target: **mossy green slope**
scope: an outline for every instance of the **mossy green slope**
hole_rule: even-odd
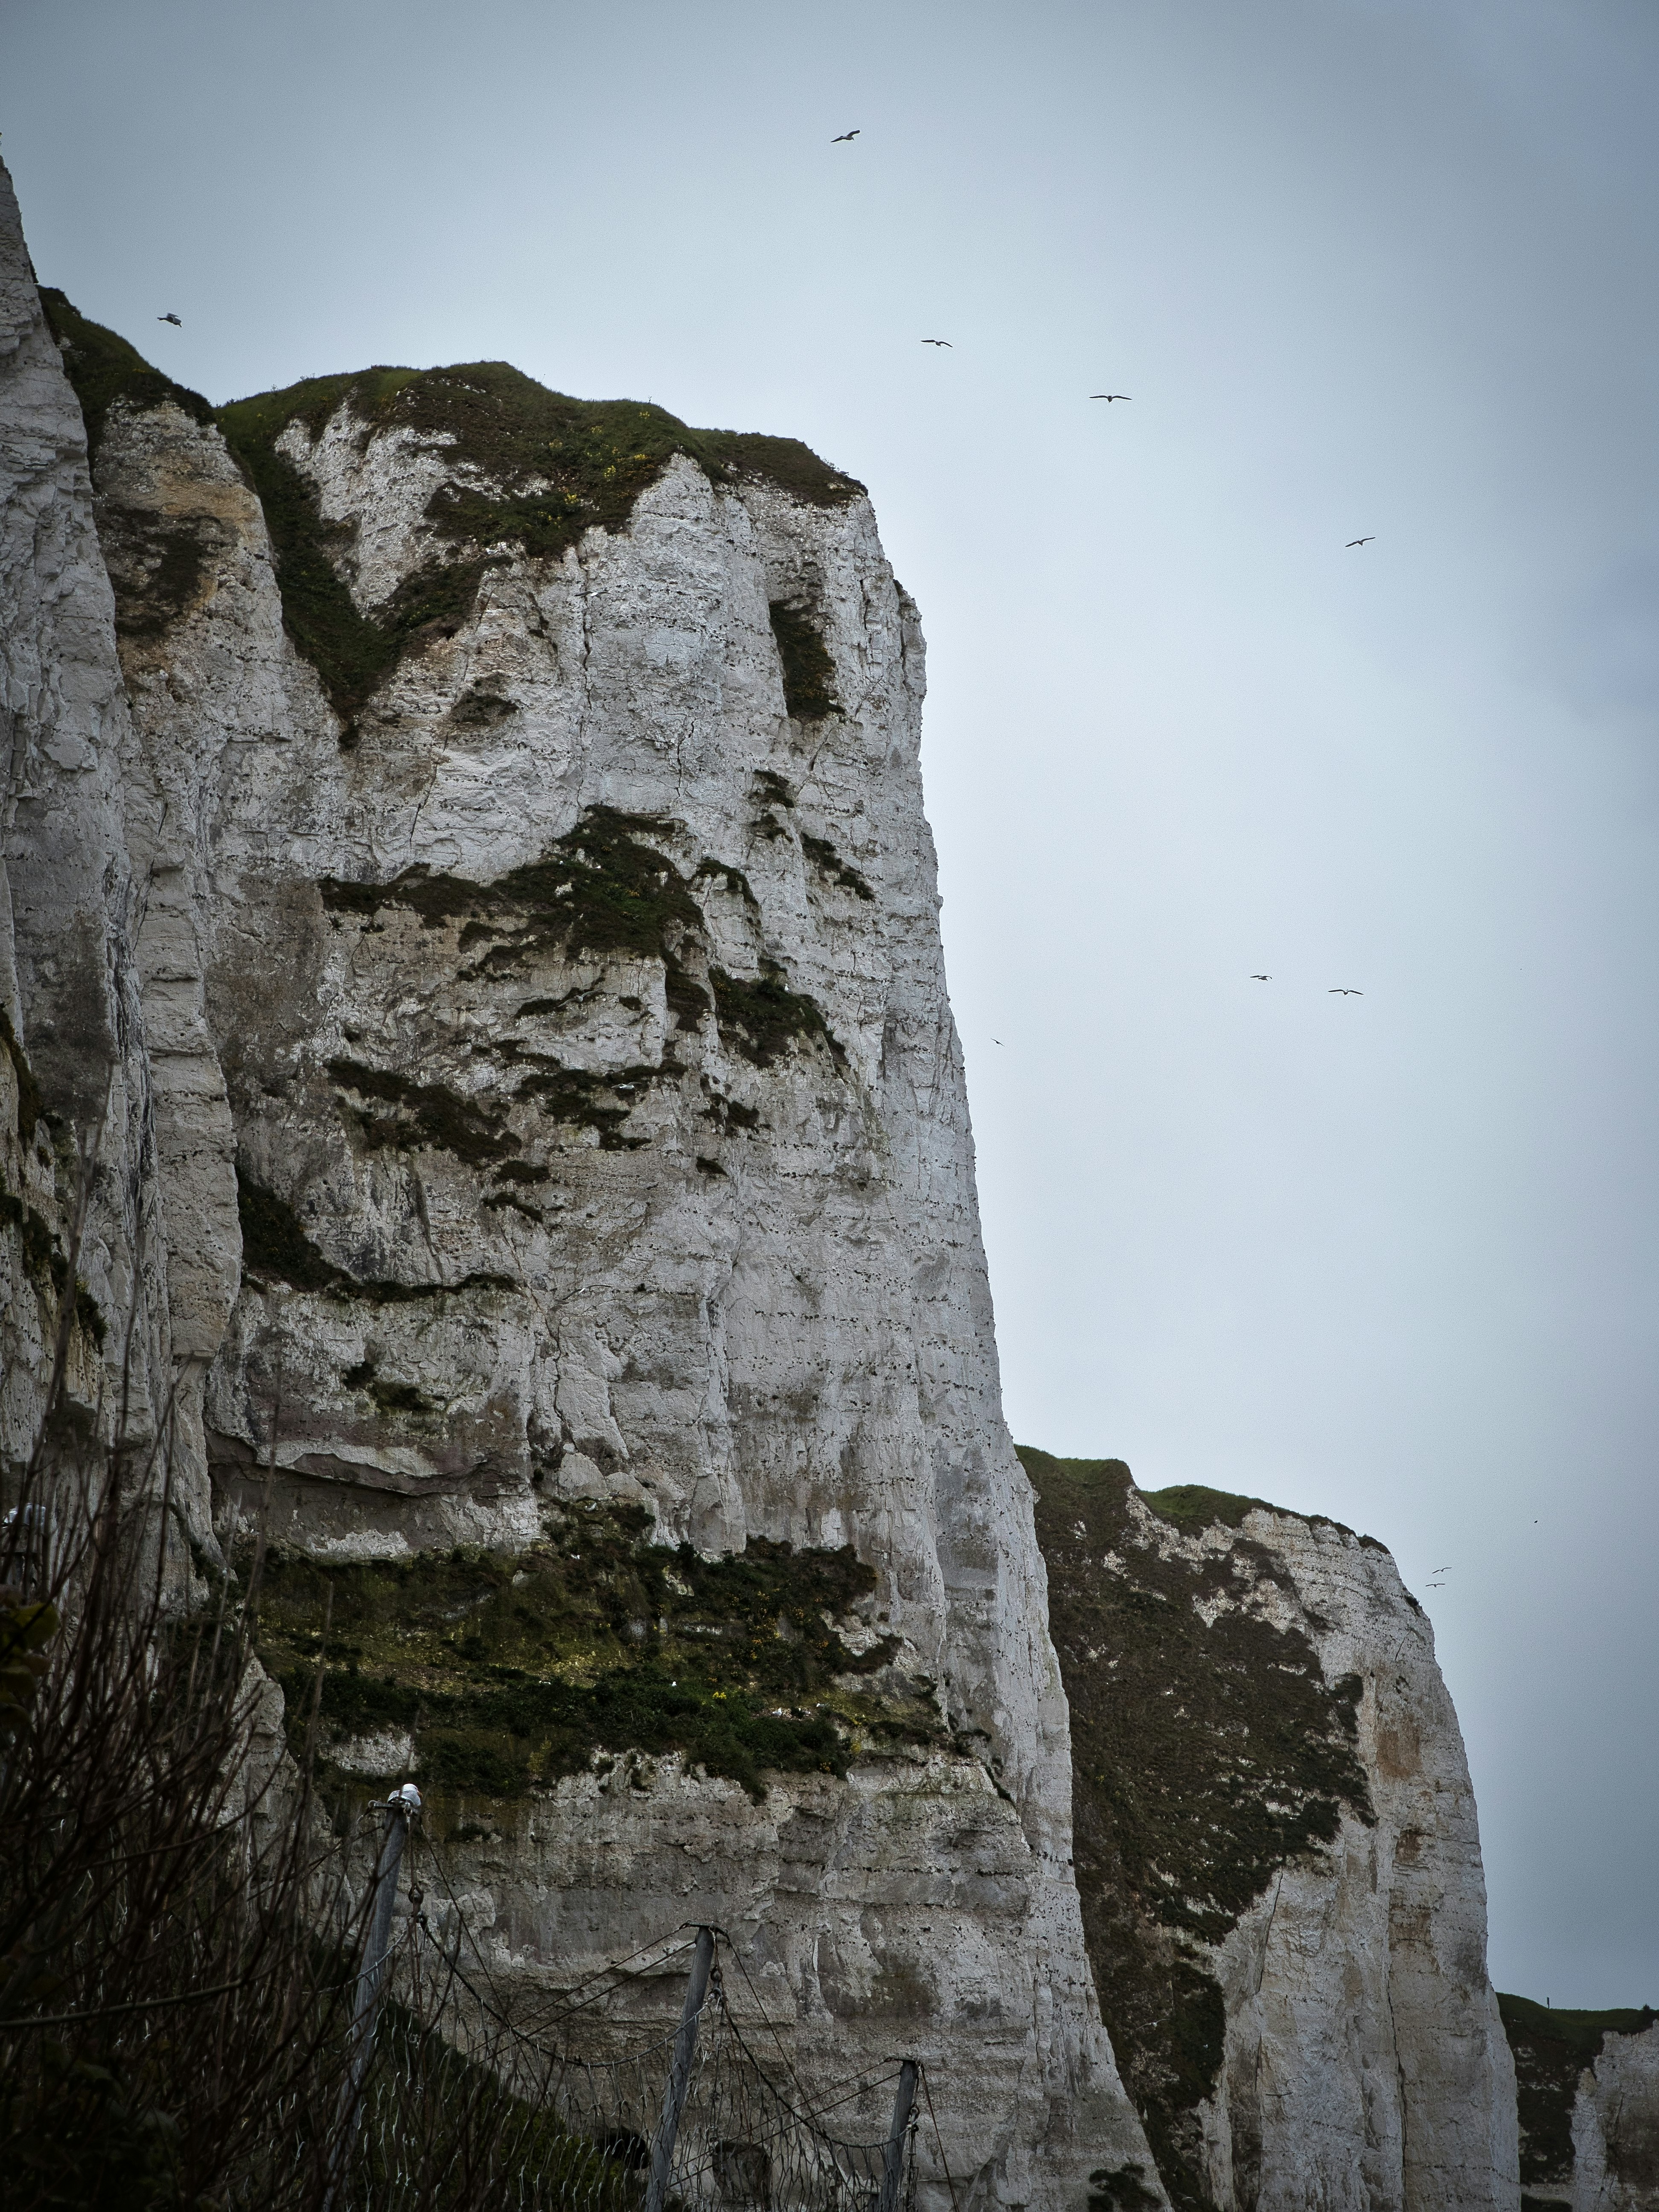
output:
[[[1653,2008],[1587,2010],[1558,2009],[1508,1993],[1498,1994],[1499,2010],[1516,2064],[1522,2188],[1566,2185],[1573,2173],[1572,2117],[1580,2072],[1594,2064],[1607,2036],[1644,2033],[1659,2016]],[[1624,2177],[1652,2184],[1652,2175],[1644,2177]]]
[[[639,1508],[592,1505],[551,1515],[547,1540],[515,1557],[462,1552],[391,1565],[326,1565],[278,1557],[265,1563],[258,1597],[260,1654],[287,1692],[289,1728],[298,1740],[317,1699],[324,1757],[349,1737],[391,1727],[413,1733],[422,1786],[442,1794],[509,1800],[587,1767],[596,1753],[684,1754],[692,1768],[735,1780],[758,1800],[767,1771],[843,1773],[855,1746],[944,1740],[930,1686],[873,1683],[897,1648],[889,1637],[855,1654],[836,1627],[875,1587],[874,1573],[848,1549],[812,1552],[752,1538],[743,1553],[714,1559],[651,1543],[649,1519]]]
[[[82,408],[90,456],[95,459],[110,407],[118,400],[143,410],[171,403],[202,423],[213,419],[212,407],[203,396],[176,383],[147,362],[125,338],[82,315],[59,289],[41,287],[40,297],[47,324],[62,352],[66,373]]]
[[[1018,1454],[1036,1492],[1036,1527],[1048,1574],[1051,1628],[1071,1708],[1075,1863],[1089,1953],[1113,2046],[1174,2203],[1194,2211],[1209,2205],[1196,2108],[1215,2084],[1224,2051],[1224,2001],[1198,1946],[1219,1941],[1285,1863],[1334,1839],[1343,1805],[1370,1820],[1367,1781],[1356,1752],[1356,1679],[1328,1683],[1308,1638],[1228,1607],[1207,1626],[1198,1607],[1206,1599],[1241,1594],[1235,1565],[1252,1578],[1278,1573],[1267,1553],[1240,1535],[1224,1556],[1198,1564],[1162,1557],[1138,1535],[1130,1509],[1132,1475],[1121,1461],[1064,1460],[1024,1447]],[[1239,1524],[1253,1501],[1185,1491],[1152,1494],[1141,1501],[1180,1528]],[[1109,1552],[1124,1562],[1115,1571],[1102,1564]]]

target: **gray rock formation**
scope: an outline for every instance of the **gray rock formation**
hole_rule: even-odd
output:
[[[1515,2061],[1519,2104],[1522,2208],[1570,2207],[1571,2212],[1652,2212],[1659,2204],[1659,2017],[1651,2008],[1585,2011],[1552,2008],[1506,1994],[1498,2000]]]
[[[1121,1462],[1062,1461],[1022,1451],[1038,1492],[1038,1528],[1049,1568],[1052,1625],[1072,1706],[1078,1873],[1091,1955],[1113,2042],[1176,2203],[1219,2208],[1513,2206],[1517,2192],[1514,2076],[1486,1967],[1486,1905],[1474,1809],[1457,1721],[1435,1662],[1431,1630],[1381,1545],[1344,1528],[1202,1489],[1139,1493]]]

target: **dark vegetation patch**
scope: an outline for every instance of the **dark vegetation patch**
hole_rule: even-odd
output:
[[[4,1049],[11,1063],[17,1088],[16,1128],[19,1139],[26,1147],[33,1142],[36,1127],[45,1114],[40,1087],[24,1050],[16,1036],[8,1010],[0,1004],[0,1047]]]
[[[752,781],[753,795],[761,805],[776,805],[789,810],[797,804],[797,793],[781,775],[770,769],[757,772]]]
[[[758,909],[758,902],[743,869],[706,857],[699,863],[693,878],[694,881],[712,881],[722,883],[728,891],[742,898],[750,907]]]
[[[664,967],[665,1000],[680,1030],[695,1030],[710,1008],[708,990],[685,966],[684,954],[704,945],[702,912],[677,865],[647,840],[668,833],[669,823],[595,806],[544,856],[486,884],[416,866],[381,884],[324,878],[319,886],[325,908],[372,923],[388,906],[413,913],[429,929],[459,926],[459,950],[477,951],[472,973],[517,974],[538,959],[625,957],[658,960]],[[839,1066],[845,1056],[813,999],[789,990],[774,965],[753,982],[739,981],[717,968],[709,971],[717,1018],[737,1049],[761,1066],[770,1065],[793,1041],[823,1040]],[[500,1056],[532,1068],[518,1086],[518,1096],[536,1097],[557,1116],[600,1128],[602,1143],[628,1144],[615,1134],[626,1114],[600,1099],[600,1092],[678,1070],[635,1068],[605,1079],[586,1074],[516,1046],[497,1047]],[[542,997],[524,1002],[520,1013],[556,1011],[561,1000]],[[740,872],[712,862],[712,867],[748,886]]]
[[[1218,1560],[1163,1559],[1137,1535],[1128,1507],[1133,1480],[1122,1462],[1062,1460],[1023,1447],[1018,1454],[1036,1492],[1036,1528],[1048,1570],[1051,1624],[1071,1710],[1076,1869],[1091,1963],[1112,2042],[1173,2203],[1188,2212],[1209,2206],[1196,2108],[1214,2086],[1223,2055],[1224,2011],[1220,1990],[1194,1947],[1219,1941],[1286,1863],[1335,1839],[1344,1803],[1367,1822],[1374,1817],[1356,1747],[1358,1677],[1328,1683],[1307,1637],[1228,1607],[1207,1628],[1196,1608],[1200,1601],[1245,1597],[1255,1579],[1275,1572],[1270,1554],[1243,1536]],[[1102,1565],[1109,1551],[1127,1562],[1120,1572]]]
[[[1131,2160],[1115,2168],[1097,2170],[1090,2175],[1090,2190],[1086,2203],[1086,2212],[1149,2212],[1160,2203],[1157,2191],[1146,2185],[1143,2165]]]
[[[62,351],[65,372],[80,404],[86,430],[89,459],[95,459],[110,407],[119,400],[139,410],[150,410],[170,402],[204,425],[214,420],[210,402],[155,369],[125,338],[82,316],[59,289],[42,287],[40,295],[49,329]]]
[[[239,1217],[243,1241],[243,1279],[262,1284],[281,1282],[295,1289],[380,1305],[409,1303],[472,1291],[517,1291],[520,1286],[508,1276],[477,1271],[448,1284],[408,1284],[393,1280],[360,1278],[328,1261],[307,1234],[291,1206],[247,1175],[239,1165],[237,1171]]]
[[[1570,2183],[1574,2166],[1571,2122],[1580,2072],[1594,2065],[1607,2034],[1640,2034],[1653,2026],[1659,2014],[1650,2008],[1591,2011],[1553,2008],[1513,1995],[1499,1992],[1498,2003],[1516,2064],[1522,2186]],[[1609,2165],[1617,2167],[1617,2134],[1608,2146]],[[1651,2184],[1652,2175],[1618,2177]]]
[[[830,880],[851,890],[863,901],[873,901],[874,894],[869,884],[858,869],[841,858],[832,842],[802,832],[800,838],[801,847],[806,858]]]
[[[836,692],[835,665],[821,632],[809,613],[794,602],[777,601],[769,604],[770,620],[780,657],[787,714],[793,719],[813,721],[842,711]]]
[[[601,1150],[629,1151],[642,1148],[649,1139],[623,1134],[624,1126],[640,1098],[666,1070],[642,1065],[631,1066],[608,1076],[565,1066],[551,1057],[505,1043],[495,1048],[508,1063],[529,1064],[530,1071],[517,1082],[515,1097],[535,1101],[550,1118],[568,1126],[595,1130]]]
[[[504,362],[478,362],[427,372],[389,367],[308,380],[222,408],[216,418],[260,495],[272,533],[286,625],[298,648],[313,660],[347,725],[403,654],[430,632],[459,626],[470,610],[489,548],[512,544],[533,557],[557,557],[592,526],[614,532],[627,526],[635,501],[677,453],[685,453],[716,483],[767,477],[811,504],[842,505],[862,491],[795,441],[691,429],[659,407],[629,401],[590,404],[552,392]],[[284,429],[297,418],[313,439],[343,404],[365,436],[402,429],[443,449],[453,474],[433,495],[425,518],[438,535],[460,550],[456,559],[433,562],[409,604],[385,609],[375,620],[357,614],[336,567],[344,543],[324,523],[307,479],[275,448]]]
[[[791,991],[783,981],[781,969],[768,965],[756,981],[739,981],[718,966],[710,969],[718,1022],[723,1036],[757,1066],[768,1067],[793,1044],[823,1041],[838,1067],[845,1067],[845,1054],[813,998]]]
[[[1249,1511],[1258,1509],[1352,1535],[1346,1525],[1319,1515],[1305,1515],[1249,1496],[1224,1492],[1200,1485],[1181,1485],[1154,1492],[1138,1492],[1142,1504],[1157,1516],[1189,1535],[1215,1524],[1241,1529]],[[1359,1540],[1374,1549],[1387,1550],[1376,1539],[1363,1538]]]
[[[441,1149],[473,1165],[490,1164],[513,1153],[516,1142],[497,1113],[492,1113],[445,1085],[423,1085],[389,1072],[375,1070],[349,1059],[336,1058],[326,1064],[336,1085],[375,1103],[353,1115],[370,1149]],[[376,1112],[375,1104],[391,1108],[390,1112]]]
[[[516,702],[482,684],[469,690],[450,711],[447,718],[450,727],[459,730],[483,730],[495,727],[520,710]]]
[[[44,1217],[21,1198],[0,1186],[0,1224],[18,1230],[25,1275],[42,1296],[49,1296],[60,1305],[70,1291],[70,1266],[58,1236]],[[76,1274],[73,1283],[74,1322],[101,1352],[106,1341],[106,1323],[100,1304],[83,1279]]]
[[[222,539],[220,526],[204,518],[169,516],[106,501],[100,502],[97,518],[99,539],[115,596],[117,635],[136,641],[161,636],[198,600],[208,554]]]
[[[321,1664],[320,1716],[331,1741],[392,1725],[414,1733],[422,1787],[507,1799],[587,1768],[596,1752],[657,1756],[678,1750],[707,1774],[731,1778],[759,1800],[766,1771],[845,1773],[853,1735],[931,1743],[944,1737],[930,1695],[862,1692],[846,1680],[878,1673],[898,1647],[888,1638],[857,1657],[834,1626],[875,1588],[875,1575],[849,1548],[816,1552],[751,1538],[743,1553],[712,1560],[648,1542],[650,1522],[641,1508],[571,1507],[545,1542],[519,1556],[460,1550],[395,1564],[334,1565],[278,1557],[266,1564],[259,1600],[259,1651],[286,1691],[290,1732],[301,1734]]]
[[[627,956],[673,962],[678,940],[702,929],[702,914],[674,863],[646,840],[672,825],[595,806],[542,857],[485,884],[415,866],[382,884],[323,878],[319,890],[329,910],[372,919],[387,906],[411,911],[430,929],[459,922],[473,944],[498,939],[479,964],[485,969],[512,969],[543,954]],[[532,1001],[527,1010],[556,1008],[557,1000]]]

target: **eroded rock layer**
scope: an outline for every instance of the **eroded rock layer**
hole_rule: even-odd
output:
[[[1038,1494],[1037,1524],[1049,1571],[1051,1621],[1072,1708],[1077,1869],[1090,1949],[1113,2043],[1176,2203],[1228,2212],[1272,2208],[1514,2205],[1517,2190],[1513,2070],[1486,1969],[1486,1904],[1474,1804],[1457,1721],[1435,1662],[1431,1628],[1380,1544],[1338,1526],[1200,1488],[1141,1494],[1121,1462],[1062,1460],[1022,1449]]]

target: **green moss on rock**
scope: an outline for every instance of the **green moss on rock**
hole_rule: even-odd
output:
[[[1199,1947],[1218,1942],[1286,1863],[1335,1839],[1343,1806],[1371,1820],[1366,1778],[1356,1751],[1358,1679],[1328,1683],[1310,1640],[1230,1604],[1207,1625],[1200,1607],[1219,1597],[1238,1598],[1252,1579],[1276,1572],[1268,1553],[1242,1536],[1216,1559],[1163,1559],[1139,1532],[1130,1505],[1133,1480],[1122,1462],[1062,1460],[1023,1447],[1019,1455],[1036,1492],[1036,1528],[1048,1570],[1051,1624],[1072,1712],[1075,1866],[1090,1954],[1113,2045],[1174,2203],[1197,2212],[1209,2204],[1196,2109],[1217,2081],[1224,2039],[1224,2001]],[[1141,1499],[1176,1527],[1238,1526],[1253,1502],[1188,1488]]]
[[[389,1726],[412,1732],[423,1786],[506,1799],[587,1768],[598,1753],[684,1754],[693,1767],[735,1780],[758,1799],[767,1771],[844,1773],[855,1739],[942,1740],[937,1713],[926,1692],[860,1692],[855,1685],[884,1668],[897,1645],[889,1638],[856,1656],[835,1626],[874,1589],[875,1575],[850,1549],[806,1552],[753,1538],[742,1553],[712,1560],[649,1543],[649,1522],[638,1508],[572,1507],[545,1544],[511,1557],[462,1551],[391,1565],[330,1565],[284,1558],[268,1562],[259,1599],[259,1650],[288,1692],[291,1729],[302,1730],[321,1662],[320,1711],[329,1746]]]
[[[708,951],[702,913],[691,890],[701,874],[738,875],[742,890],[753,897],[739,872],[706,861],[688,878],[653,840],[670,836],[675,824],[594,806],[542,857],[485,884],[416,866],[382,884],[323,878],[319,890],[329,912],[372,923],[388,908],[412,913],[428,929],[458,928],[457,951],[473,953],[472,973],[516,975],[544,959],[635,957],[662,963],[666,1003],[680,1030],[695,1030],[710,1010],[709,990],[690,971],[686,956]],[[823,1042],[839,1067],[846,1059],[815,1000],[789,989],[774,964],[752,982],[710,969],[714,1009],[732,1048],[761,1066],[769,1066],[794,1042]],[[519,1084],[519,1095],[540,1098],[558,1117],[599,1128],[602,1143],[617,1149],[633,1142],[617,1134],[625,1114],[601,1093],[658,1079],[665,1070],[635,1067],[604,1078],[563,1067],[551,1056],[512,1043],[494,1048],[498,1058],[531,1069]],[[526,1000],[521,1014],[557,1010],[557,998]]]
[[[19,1140],[25,1146],[31,1144],[44,1109],[38,1083],[5,1007],[0,1004],[0,1048],[3,1048],[11,1063],[17,1088],[16,1129]]]
[[[329,1073],[337,1086],[372,1103],[353,1115],[370,1149],[442,1149],[474,1165],[489,1164],[513,1154],[516,1144],[500,1115],[443,1085],[421,1085],[392,1072],[375,1070],[349,1058],[334,1058],[327,1063]]]

